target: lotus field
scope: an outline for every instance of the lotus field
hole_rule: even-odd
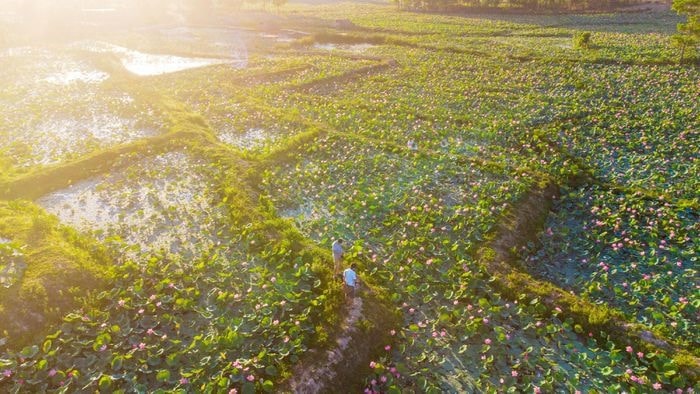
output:
[[[677,65],[670,37],[679,19],[670,10],[592,15],[495,15],[467,16],[409,13],[382,4],[287,5],[276,13],[243,11],[217,22],[107,30],[60,42],[42,43],[14,38],[1,51],[0,177],[0,392],[300,392],[298,378],[315,392],[367,392],[691,393],[700,388],[700,285],[698,269],[700,250],[700,72],[692,65]],[[343,265],[357,264],[361,283],[356,301],[345,302],[342,283],[334,274],[330,246],[336,238],[345,239]],[[572,37],[582,31],[592,32],[590,47],[577,48]]]

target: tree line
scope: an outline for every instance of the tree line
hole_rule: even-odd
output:
[[[463,8],[469,8],[492,9],[520,11],[563,11],[567,12],[576,11],[599,10],[607,10],[616,8],[644,3],[646,0],[393,0],[400,9],[411,10],[445,11],[456,10]]]

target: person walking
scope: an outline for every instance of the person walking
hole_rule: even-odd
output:
[[[344,270],[343,275],[344,286],[346,301],[349,304],[353,302],[353,301],[358,284],[358,277],[355,271],[357,269],[357,265],[354,262],[350,267]]]
[[[344,250],[342,245],[344,240],[339,238],[335,240],[332,244],[332,251],[334,263],[334,275],[336,276],[340,275],[341,271],[341,266]]]

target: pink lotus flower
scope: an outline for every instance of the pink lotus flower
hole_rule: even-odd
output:
[[[628,353],[632,353],[633,352],[633,348],[630,346],[626,346],[626,350]]]
[[[6,377],[10,377],[12,375],[12,371],[8,369],[7,369],[3,371],[3,375]]]
[[[138,347],[140,350],[144,350],[146,348],[146,344],[142,342],[138,345]]]
[[[189,380],[187,378],[183,377],[179,379],[179,383],[182,385],[188,384],[189,382]]]
[[[249,382],[251,382],[255,380],[255,378],[253,374],[249,374],[246,378]]]
[[[55,376],[57,372],[55,368],[53,368],[48,372],[48,376],[51,377]]]
[[[637,356],[640,358],[643,358],[644,357],[644,353],[640,351],[641,352],[637,352]]]
[[[484,340],[484,342],[486,345],[490,345],[492,341],[490,341],[492,340],[488,338]]]
[[[659,382],[657,382],[652,385],[652,387],[656,390],[661,390],[662,386],[663,385]]]
[[[511,372],[511,376],[513,377],[517,377],[519,374],[516,370],[512,370]]]
[[[371,361],[369,365],[370,368],[374,369],[376,367],[376,363],[373,361]]]

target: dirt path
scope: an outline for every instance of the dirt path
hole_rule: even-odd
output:
[[[328,349],[322,350],[313,349],[294,370],[293,375],[287,383],[286,391],[309,394],[332,392],[361,392],[364,385],[364,379],[370,372],[369,364],[374,353],[381,349],[388,340],[388,331],[396,325],[396,315],[383,303],[376,296],[370,288],[364,287],[359,295],[347,309],[339,333],[331,341],[332,345]]]
[[[341,333],[335,341],[335,346],[331,349],[326,351],[325,355],[319,354],[318,362],[314,365],[296,368],[302,372],[295,374],[289,384],[291,391],[299,393],[317,393],[322,392],[329,387],[336,376],[336,370],[338,366],[348,355],[346,353],[353,339],[353,335],[357,330],[357,323],[363,311],[363,298],[357,297],[349,308],[343,323],[343,327]]]

